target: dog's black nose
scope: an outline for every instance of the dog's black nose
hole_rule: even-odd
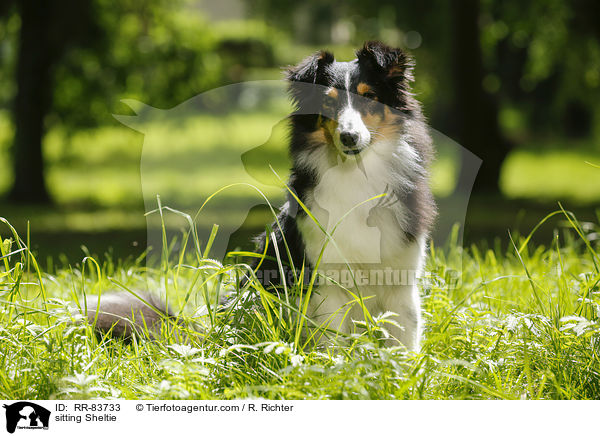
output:
[[[359,137],[357,133],[354,133],[344,132],[340,134],[340,139],[343,145],[346,147],[352,148],[355,147],[358,141]]]

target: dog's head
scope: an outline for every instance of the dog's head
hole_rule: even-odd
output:
[[[311,132],[312,142],[333,146],[340,153],[348,156],[360,154],[374,142],[397,133],[401,114],[408,114],[419,109],[418,105],[410,93],[413,65],[412,59],[400,49],[389,47],[379,42],[368,42],[356,52],[357,58],[349,62],[336,62],[333,54],[324,51],[314,54],[287,71],[287,78],[290,83],[290,94],[297,106],[297,114],[303,114],[304,127]]]

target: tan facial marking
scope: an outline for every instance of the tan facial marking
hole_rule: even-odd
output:
[[[321,128],[311,133],[307,136],[309,143],[309,144],[313,146],[322,144],[326,139],[325,134],[325,129]]]
[[[378,101],[378,99],[375,95],[374,91],[370,86],[363,82],[362,82],[357,85],[357,93],[362,96],[366,96],[371,99],[375,101]]]
[[[325,130],[326,136],[327,139],[331,140],[333,133],[337,127],[337,123],[335,120],[331,119],[324,119],[322,123],[323,129]]]
[[[308,136],[310,142],[315,145],[319,145],[325,143],[333,146],[333,133],[337,127],[337,123],[336,121],[326,117],[320,117],[318,122],[319,128]]]
[[[331,88],[326,92],[326,96],[327,95],[332,98],[338,98],[338,92],[336,88]]]
[[[369,130],[374,131],[378,130],[383,120],[382,116],[380,114],[376,113],[368,113],[362,116],[363,121],[368,128]]]
[[[357,87],[357,91],[359,95],[363,95],[368,92],[371,91],[371,87],[365,83],[361,83],[363,82],[359,83]]]
[[[401,121],[399,116],[395,113],[390,110],[389,107],[385,107],[383,117],[378,127],[378,131],[382,138],[391,138],[395,136],[400,132],[401,128]]]
[[[384,112],[376,111],[367,113],[362,116],[363,121],[371,133],[376,136],[373,139],[378,140],[392,138],[398,134],[401,128],[401,122],[399,116],[393,112],[386,106],[383,111]]]

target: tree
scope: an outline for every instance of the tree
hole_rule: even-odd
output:
[[[66,130],[115,122],[110,115],[120,110],[119,100],[124,97],[136,98],[158,106],[173,106],[212,86],[218,85],[224,68],[214,54],[217,44],[203,17],[183,1],[155,0],[116,2],[112,0],[14,0],[0,4],[0,18],[16,12],[19,16],[21,24],[17,50],[16,93],[13,109],[15,132],[12,150],[13,156],[14,182],[8,198],[14,202],[41,203],[51,201],[45,182],[45,169],[42,146],[46,128],[58,120]]]
[[[499,192],[499,180],[502,164],[509,151],[508,143],[501,133],[498,120],[498,104],[490,94],[484,90],[483,85],[486,74],[484,68],[481,44],[480,19],[480,0],[454,0],[452,9],[453,13],[453,60],[452,64],[454,88],[454,111],[456,123],[456,141],[481,158],[483,162],[477,177],[474,188],[474,192]]]
[[[42,151],[42,142],[44,135],[44,120],[51,106],[53,87],[53,70],[65,53],[72,47],[94,34],[94,28],[91,10],[91,2],[84,0],[58,0],[52,1],[20,0],[15,2],[21,22],[19,38],[17,69],[17,92],[14,104],[14,115],[15,133],[13,148],[13,165],[15,179],[8,199],[14,202],[43,203],[50,201],[45,181],[44,161]]]

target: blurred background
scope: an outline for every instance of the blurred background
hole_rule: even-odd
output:
[[[281,68],[296,63],[318,49],[332,50],[338,60],[350,60],[365,40],[376,39],[407,49],[417,59],[415,91],[432,126],[483,159],[465,223],[465,242],[485,245],[508,240],[507,231],[527,233],[548,213],[557,209],[559,201],[583,220],[597,221],[600,195],[600,3],[593,0],[472,0],[380,1],[186,0],[4,0],[0,5],[0,215],[8,219],[23,235],[31,228],[31,243],[43,263],[78,261],[84,254],[110,252],[120,258],[139,255],[146,247],[146,232],[140,170],[144,134],[120,123],[111,114],[135,115],[124,99],[137,100],[159,109],[169,109],[201,93],[220,86],[252,80],[281,79]],[[207,196],[229,182],[229,169],[217,159],[223,149],[241,143],[263,144],[289,109],[285,104],[229,119],[225,135],[206,113],[164,137],[165,147],[176,145],[181,154],[194,147],[197,136],[218,138],[206,157],[215,161],[214,184],[198,186],[191,171],[166,180],[179,186],[195,186],[196,194]],[[434,170],[434,189],[439,198],[451,195],[458,177],[462,157],[441,154]],[[288,165],[282,138],[272,149],[283,176]],[[555,222],[535,235],[541,243],[550,243]],[[253,220],[249,232],[261,230],[268,218]],[[270,193],[275,203],[283,197],[280,189]],[[215,223],[225,218],[216,211]]]

